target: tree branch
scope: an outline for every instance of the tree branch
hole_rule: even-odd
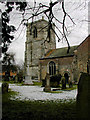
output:
[[[65,38],[68,45],[68,48],[67,53],[69,53],[70,47],[68,40],[65,33],[65,28],[64,30],[65,26],[64,28],[65,24],[65,19],[67,14],[66,13],[64,7],[64,2],[62,2],[62,8],[64,13],[63,22],[63,27],[62,25],[63,29],[63,33]]]

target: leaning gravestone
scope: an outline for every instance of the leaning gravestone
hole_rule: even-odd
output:
[[[45,79],[46,80],[46,84],[44,90],[46,92],[47,92],[51,91],[50,82],[50,76],[47,72]]]
[[[86,73],[82,73],[79,80],[78,87],[77,102],[77,120],[90,120],[90,75]]]

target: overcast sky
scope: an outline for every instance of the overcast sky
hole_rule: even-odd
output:
[[[77,25],[73,25],[73,24],[69,18],[67,16],[66,21],[66,27],[67,27],[70,34],[68,35],[68,39],[71,46],[80,44],[88,35],[89,34],[88,31],[88,21],[87,23],[88,17],[88,1],[90,0],[78,0],[78,2],[75,2],[75,0],[65,0],[65,9],[66,11],[71,17],[75,23]],[[15,35],[15,39],[14,40],[10,46],[9,50],[10,52],[14,52],[16,55],[15,54],[16,62],[19,63],[20,63],[24,61],[25,42],[26,40],[26,28],[25,26],[21,26],[14,34]],[[22,18],[22,15],[18,12],[14,10],[13,11],[10,16],[11,20],[10,24],[12,24],[16,26],[17,29],[19,25]],[[55,6],[53,9],[54,14],[56,18],[58,18],[61,22],[63,16],[61,8],[61,4],[60,3],[56,5]],[[62,42],[57,42],[57,37],[56,39],[56,47],[58,48],[62,47],[66,47],[67,45],[65,41],[66,40],[60,41]],[[36,0],[37,6],[40,2],[47,5],[48,5],[50,0]],[[54,19],[55,24],[61,29],[61,25],[56,21]],[[31,6],[33,6],[33,2],[35,0],[32,0],[32,2],[30,2],[30,0],[28,0],[29,2],[27,3]],[[41,16],[39,16],[34,20],[40,19],[44,15],[39,15]],[[30,16],[32,11],[29,11],[27,16],[26,17]],[[53,2],[57,0],[53,0],[52,0]],[[58,36],[59,34],[57,30]],[[61,0],[58,0],[59,1]]]

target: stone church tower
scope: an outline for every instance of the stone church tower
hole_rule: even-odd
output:
[[[32,80],[36,80],[37,79],[38,81],[39,77],[38,79],[39,75],[39,59],[43,57],[44,57],[45,54],[51,49],[56,49],[56,45],[55,36],[54,32],[51,29],[51,39],[49,43],[47,42],[48,41],[47,35],[48,33],[48,22],[42,17],[43,18],[39,20],[32,23],[28,23],[27,27],[26,36],[25,51],[25,82],[28,83],[32,83]],[[55,25],[54,24],[52,25],[53,29],[55,29]],[[46,42],[46,38],[47,40]]]

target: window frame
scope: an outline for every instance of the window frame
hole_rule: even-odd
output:
[[[56,74],[56,66],[55,62],[51,61],[50,60],[49,67],[49,74],[52,76]]]

